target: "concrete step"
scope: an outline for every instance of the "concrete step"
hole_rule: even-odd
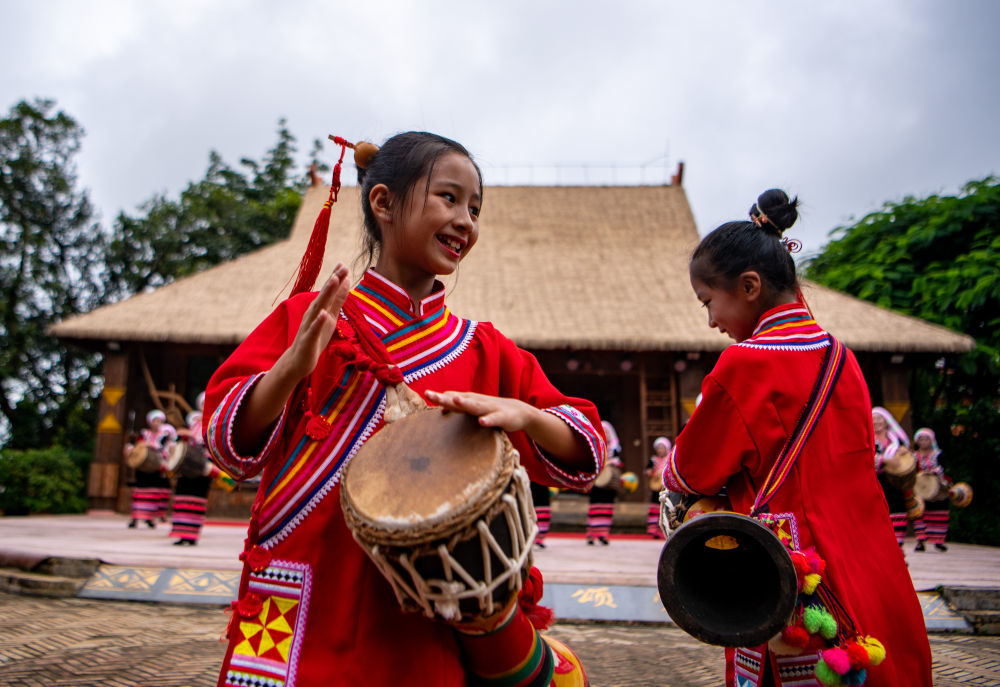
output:
[[[1000,610],[978,610],[976,611],[962,611],[963,616],[970,625],[972,625],[974,633],[980,635],[1000,635]]]
[[[941,586],[940,591],[941,595],[950,606],[965,619],[972,629],[973,633],[981,635],[1000,635],[1000,587]]]
[[[30,572],[13,568],[0,568],[0,590],[8,592],[34,596],[57,597],[72,597],[76,595],[86,582],[87,577],[70,577],[41,573]]]
[[[992,587],[948,586],[941,586],[941,594],[952,607],[959,611],[982,611],[993,610],[1000,611],[1000,588]]]
[[[98,558],[91,558],[52,556],[0,548],[0,568],[10,568],[31,572],[58,576],[87,578],[94,574],[101,562]]]

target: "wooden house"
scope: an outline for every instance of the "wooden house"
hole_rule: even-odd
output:
[[[699,236],[679,175],[668,186],[486,187],[478,244],[447,284],[449,307],[463,317],[489,321],[524,348],[535,354],[555,385],[568,394],[592,399],[621,436],[625,468],[641,475],[656,436],[675,437],[693,409],[702,379],[730,340],[707,326],[706,316],[689,285],[687,263]],[[92,508],[127,508],[122,446],[133,417],[142,418],[154,405],[180,412],[201,392],[213,370],[288,292],[306,242],[327,193],[325,185],[310,186],[288,239],[152,291],[59,323],[50,330],[56,337],[103,353],[105,381],[88,492]],[[914,360],[968,351],[974,346],[971,338],[807,282],[803,291],[819,322],[856,352],[870,386],[873,402],[888,407],[906,426],[909,422],[907,376]],[[351,266],[354,279],[365,266],[353,262],[360,251],[361,215],[357,189],[345,186],[333,211],[323,275],[340,259]],[[645,501],[647,492],[642,488],[630,500]]]

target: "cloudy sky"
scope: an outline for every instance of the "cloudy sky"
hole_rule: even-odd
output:
[[[1000,173],[1000,40],[1000,2],[989,0],[839,0],[835,2],[767,0],[506,0],[502,2],[262,0],[0,0],[0,37],[5,59],[0,75],[0,107],[4,116],[19,99],[51,97],[86,129],[78,176],[108,226],[119,211],[131,212],[157,192],[175,195],[190,181],[203,178],[210,149],[235,166],[244,155],[258,159],[275,143],[278,120],[285,117],[305,162],[312,140],[330,134],[379,141],[400,130],[427,129],[462,141],[482,164],[487,184],[663,182],[684,161],[684,185],[701,234],[726,220],[742,218],[759,191],[778,185],[801,197],[803,215],[793,231],[811,252],[820,249],[831,229],[907,195],[954,192],[966,181]]]

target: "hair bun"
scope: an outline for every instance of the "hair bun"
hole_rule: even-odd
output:
[[[782,189],[770,189],[758,196],[756,204],[752,206],[749,213],[752,222],[766,231],[775,233],[779,237],[796,222],[798,216],[797,209],[798,201],[797,197],[790,200],[787,194]]]
[[[367,169],[379,149],[375,144],[365,141],[361,141],[354,145],[354,159],[356,167],[360,169]]]

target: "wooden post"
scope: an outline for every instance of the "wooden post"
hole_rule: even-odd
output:
[[[883,357],[880,366],[880,382],[883,401],[883,405],[896,419],[907,434],[911,436],[913,431],[912,418],[910,410],[909,387],[909,367],[903,363],[902,356]]]
[[[105,351],[103,366],[105,385],[100,398],[94,455],[90,468],[87,487],[88,505],[90,509],[114,509],[117,501],[120,469],[125,441],[126,419],[126,396],[128,372],[128,354],[121,351]]]

